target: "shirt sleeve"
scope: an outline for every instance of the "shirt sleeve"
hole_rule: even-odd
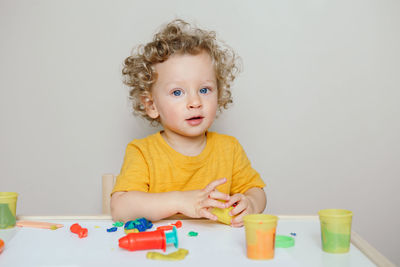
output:
[[[234,159],[234,163],[232,177],[231,194],[242,193],[246,192],[249,188],[257,187],[261,188],[265,187],[265,184],[256,170],[252,168],[251,164],[243,148],[237,140],[235,139]]]
[[[118,176],[112,193],[119,191],[138,191],[149,192],[149,175],[148,166],[141,150],[134,144],[130,143],[127,147],[123,163],[120,174]]]

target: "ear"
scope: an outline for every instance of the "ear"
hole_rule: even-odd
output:
[[[147,114],[150,118],[155,119],[159,117],[159,113],[154,103],[152,96],[150,94],[148,95],[141,96],[141,101]]]

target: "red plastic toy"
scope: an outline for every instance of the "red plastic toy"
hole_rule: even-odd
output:
[[[76,223],[72,225],[71,224],[70,231],[73,233],[77,234],[79,238],[83,238],[87,237],[88,233],[88,229],[87,228],[83,228],[77,223]]]
[[[4,248],[4,242],[1,238],[0,240],[0,254],[1,254]]]
[[[131,233],[119,239],[119,247],[132,251],[138,250],[157,249],[162,249],[164,252],[166,249],[166,238],[163,230],[154,230],[156,231],[133,233]]]

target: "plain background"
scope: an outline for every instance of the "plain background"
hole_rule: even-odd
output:
[[[243,71],[236,81],[233,90],[234,104],[219,117],[212,130],[236,136],[244,147],[253,165],[260,173],[267,184],[268,207],[265,212],[276,214],[317,214],[318,210],[326,208],[345,208],[354,211],[353,229],[395,263],[400,264],[399,236],[400,114],[400,1],[307,0],[303,1],[180,1],[176,0],[162,1],[24,1],[0,0],[0,191],[15,191],[19,193],[17,213],[26,215],[53,214],[95,214],[101,212],[101,174],[119,172],[127,144],[134,138],[141,138],[157,130],[141,119],[132,116],[128,99],[128,90],[122,83],[122,63],[135,45],[151,40],[153,33],[163,24],[175,18],[182,18],[203,28],[217,31],[218,37],[236,50],[243,60]]]

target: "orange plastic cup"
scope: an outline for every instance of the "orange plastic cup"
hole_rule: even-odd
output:
[[[243,217],[244,222],[246,237],[247,253],[247,257],[251,259],[260,260],[274,259],[275,240],[277,221],[278,220],[277,216],[264,214],[250,214]]]

